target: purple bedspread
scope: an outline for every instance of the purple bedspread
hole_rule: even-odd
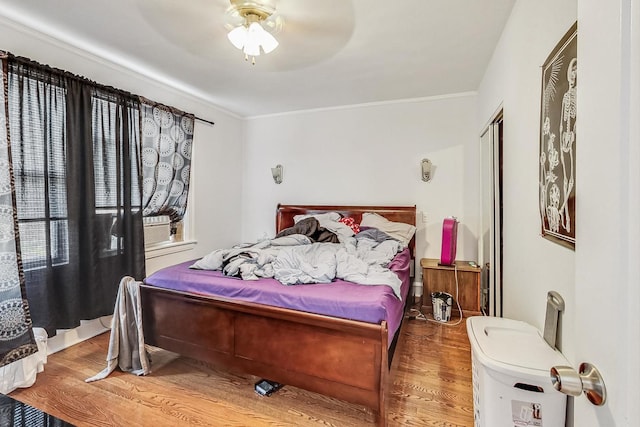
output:
[[[389,345],[402,320],[404,302],[399,300],[388,285],[360,285],[350,282],[339,280],[329,283],[286,286],[274,279],[262,279],[255,281],[244,281],[237,278],[225,276],[219,271],[189,269],[194,261],[189,261],[159,270],[145,279],[145,284],[163,288],[204,295],[211,295],[325,315],[378,324],[383,320],[387,321],[389,332]],[[395,257],[389,265],[390,269],[398,274],[402,281],[401,292],[405,300],[410,286],[410,266],[411,259],[409,250],[406,249]]]

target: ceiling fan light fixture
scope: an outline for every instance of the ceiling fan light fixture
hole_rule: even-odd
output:
[[[231,6],[230,11],[244,19],[244,23],[232,29],[227,35],[228,38],[234,47],[243,51],[246,61],[251,55],[253,64],[255,64],[255,57],[260,55],[262,52],[266,54],[271,52],[280,45],[274,36],[264,29],[262,22],[271,16],[276,10],[268,6],[251,1],[231,0]]]
[[[246,55],[253,56],[260,56],[260,51],[261,41],[259,37],[259,33],[260,32],[256,31],[256,26],[260,28],[259,24],[253,23],[250,27],[247,32],[247,36],[244,44],[243,51]]]
[[[227,36],[230,42],[238,49],[243,49],[247,39],[247,35],[248,31],[245,26],[240,26],[233,29],[229,32]]]
[[[249,27],[249,39],[254,39],[257,43],[263,50],[265,54],[272,52],[279,44],[275,37],[264,29],[261,24],[257,22],[253,22]]]

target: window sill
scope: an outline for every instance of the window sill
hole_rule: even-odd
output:
[[[198,242],[194,240],[185,240],[187,241],[165,242],[156,244],[145,247],[145,259],[150,259],[175,253],[182,252],[194,249]]]

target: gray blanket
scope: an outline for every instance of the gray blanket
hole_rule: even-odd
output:
[[[221,270],[225,275],[240,277],[245,280],[257,280],[261,278],[274,278],[285,285],[320,283],[328,283],[337,278],[365,285],[387,285],[391,287],[398,298],[401,299],[400,289],[401,281],[398,276],[387,268],[388,264],[403,247],[400,242],[388,238],[375,239],[368,236],[358,239],[354,237],[344,238],[342,243],[313,243],[306,235],[292,234],[256,243],[238,245],[229,249],[217,249],[191,265],[193,269]]]
[[[139,375],[145,375],[151,372],[150,363],[145,347],[142,323],[142,314],[139,290],[140,282],[136,282],[132,277],[125,276],[120,283],[112,320],[109,347],[107,357],[107,367],[96,375],[85,380],[87,382],[96,381],[107,377],[117,366],[123,371]]]

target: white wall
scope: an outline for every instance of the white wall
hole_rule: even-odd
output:
[[[504,205],[503,244],[503,278],[504,316],[527,321],[542,330],[544,325],[546,294],[549,290],[557,290],[564,298],[567,305],[564,318],[570,319],[574,310],[575,255],[573,251],[541,237],[538,196],[540,95],[541,91],[541,66],[555,45],[577,19],[577,0],[542,0],[538,1],[517,1],[478,92],[478,120],[476,134],[480,132],[497,108],[502,104],[504,109],[503,201]],[[563,322],[562,348],[572,348],[571,322]]]
[[[476,94],[463,94],[455,96],[382,104],[358,106],[252,118],[246,123],[243,189],[243,240],[254,241],[266,233],[269,237],[275,232],[274,213],[278,203],[303,204],[417,205],[417,211],[427,213],[428,224],[422,223],[422,216],[418,214],[417,257],[440,258],[442,219],[452,215],[459,218],[458,259],[477,260],[478,200],[477,190],[478,160],[477,134],[474,129]],[[420,161],[428,157],[434,164],[433,180],[428,183],[421,181]],[[284,168],[284,183],[275,185],[269,169],[280,163]]]
[[[194,133],[191,186],[191,193],[188,209],[192,222],[191,237],[199,242],[193,250],[151,259],[147,263],[147,274],[161,267],[202,256],[215,248],[226,247],[239,241],[241,228],[240,217],[241,202],[242,134],[243,120],[208,103],[143,75],[102,59],[0,16],[0,32],[1,48],[19,56],[25,56],[41,63],[82,75],[99,83],[116,87],[183,110],[215,122],[213,126],[196,121]]]

